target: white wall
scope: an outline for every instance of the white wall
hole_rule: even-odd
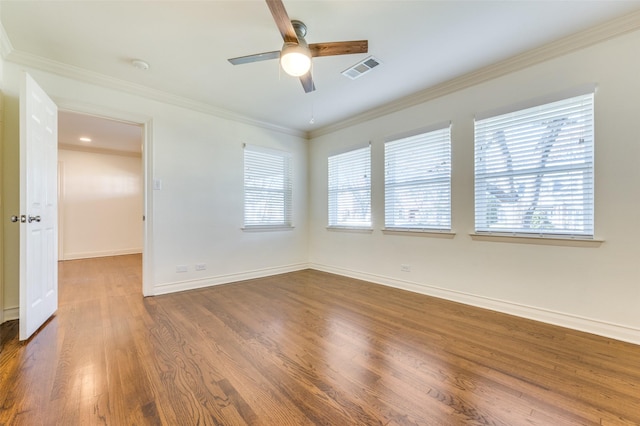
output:
[[[58,160],[61,166],[59,173],[59,197],[60,225],[58,233],[61,244],[60,259],[64,260],[126,254],[142,252],[143,234],[143,179],[142,160],[140,155],[135,156],[61,149],[58,154]]]
[[[19,106],[16,98],[9,96],[3,85],[3,100],[4,104],[3,117],[2,172],[2,206],[3,246],[2,250],[3,272],[3,315],[5,321],[17,318],[19,313],[18,309],[19,291],[18,275],[19,265],[19,223],[11,223],[9,218],[13,215],[20,215],[19,206],[19,161],[19,126],[16,124],[19,118]]]
[[[394,113],[314,138],[310,150],[310,262],[314,268],[343,274],[590,331],[640,343],[640,139],[640,33],[636,32],[476,85]],[[473,241],[469,234],[474,231],[473,114],[568,90],[587,83],[598,84],[595,98],[596,196],[595,214],[596,237],[606,240],[600,247],[594,248]],[[387,136],[449,120],[452,124],[452,202],[454,239],[383,234],[383,139]],[[371,233],[327,231],[327,157],[346,146],[356,146],[372,141],[372,210],[375,230]],[[411,264],[411,272],[401,272],[400,264]]]
[[[147,147],[145,160],[148,164],[146,189],[148,244],[145,248],[145,294],[157,294],[299,269],[307,267],[307,141],[302,137],[179,107],[36,70],[28,70],[34,78],[57,103],[67,109],[146,124],[146,132],[153,142]],[[266,232],[243,232],[243,142],[292,152],[293,162],[293,214],[295,228],[288,231]],[[18,139],[17,100],[21,67],[7,61],[4,67],[4,91],[6,96],[3,187],[6,191],[11,186],[7,182],[17,183]],[[6,253],[16,253],[18,248],[18,226],[5,233],[4,245],[5,253],[5,312],[18,312],[18,271],[17,256],[8,259]],[[5,214],[18,204],[17,193],[9,193],[5,200]],[[162,190],[151,191],[151,178],[162,179]],[[188,273],[176,273],[176,265],[188,265]],[[206,271],[194,271],[195,263],[206,263]]]

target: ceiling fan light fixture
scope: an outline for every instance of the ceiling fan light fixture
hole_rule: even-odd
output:
[[[280,62],[283,69],[287,74],[295,77],[299,77],[306,74],[311,69],[311,53],[308,47],[294,43],[286,43],[282,48]]]

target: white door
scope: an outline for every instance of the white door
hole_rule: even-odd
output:
[[[20,283],[19,336],[20,340],[27,340],[57,309],[58,301],[57,240],[57,107],[47,95],[27,73],[23,73],[20,97],[20,207],[22,222],[20,226]]]

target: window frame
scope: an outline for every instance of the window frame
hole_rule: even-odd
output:
[[[253,145],[245,144],[243,152],[243,230],[251,231],[289,229],[293,229],[293,160],[290,152]],[[261,221],[251,218],[250,208],[257,210],[261,208],[254,203],[263,203],[263,210],[277,205],[278,209],[277,215],[281,215],[281,220],[267,220]],[[255,185],[251,186],[250,182],[255,177],[256,181],[261,181],[262,185]],[[282,196],[276,198],[276,203],[273,203],[273,194]],[[247,168],[252,167],[257,170],[252,174]],[[274,176],[280,178],[280,182],[273,180]]]
[[[520,238],[542,238],[564,240],[594,240],[595,180],[595,86],[589,86],[526,105],[477,116],[474,123],[474,235]],[[534,193],[531,204],[516,226],[491,226],[488,219],[489,199],[486,189],[491,178],[509,179],[518,183],[512,186],[518,199],[514,203],[532,196],[527,187],[533,178]],[[520,125],[519,143],[509,145],[506,139],[502,142],[504,152],[508,154],[505,164],[510,164],[511,171],[498,170],[498,160],[486,161],[492,155],[486,150],[488,125],[494,133],[510,131],[513,136]],[[549,207],[545,222],[536,225],[531,218],[544,196]],[[579,214],[572,216],[556,212],[560,207],[578,205]],[[579,223],[573,229],[567,226],[560,228],[548,218],[558,221],[562,221]],[[572,187],[568,195],[557,195],[563,191],[555,190],[555,185]],[[537,143],[533,142],[534,131],[530,129],[524,130],[523,122],[534,128],[538,126]],[[579,112],[560,112],[560,106],[574,106]],[[505,213],[508,220],[517,215],[514,211],[521,207],[512,207],[511,213]],[[494,171],[482,173],[479,169],[488,165],[494,167]],[[542,149],[541,154],[524,154],[527,150]],[[553,190],[543,191],[544,185],[553,186]],[[562,139],[562,148],[553,146]],[[543,122],[538,114],[548,114]],[[532,164],[526,168],[522,164],[528,160]],[[578,196],[584,200],[580,203],[573,200]],[[559,199],[555,204],[548,201],[553,198]],[[583,188],[572,193],[574,186]],[[579,136],[569,134],[569,130],[576,132]],[[553,159],[555,166],[547,168]],[[557,131],[549,123],[556,123]],[[538,167],[533,166],[534,161],[539,161]],[[581,174],[576,179],[570,176]],[[564,150],[560,158],[560,149]],[[550,224],[553,228],[545,229]],[[516,137],[506,136],[512,140]]]
[[[329,156],[327,160],[328,167],[327,172],[327,192],[328,196],[327,227],[333,229],[372,230],[372,213],[371,144],[367,144],[367,146],[356,148],[333,155]],[[363,221],[339,220],[341,208],[340,200],[345,198],[340,195],[343,195],[354,197],[354,193],[363,193],[367,200]],[[350,177],[346,172],[339,175],[332,174],[332,170],[336,173],[338,173],[337,167],[341,167],[343,170],[364,172],[365,176],[363,178],[362,185],[350,185],[344,181]],[[358,158],[361,153],[364,158]],[[356,179],[355,175],[350,178]]]
[[[452,233],[452,157],[451,122],[445,122],[386,138],[384,145],[384,203],[385,221],[383,232],[408,232],[429,234]],[[392,202],[401,202],[401,197],[413,204],[425,203],[430,195],[433,203],[437,206],[439,214],[445,216],[444,223],[438,224],[439,219],[431,222],[427,221],[417,222],[412,226],[406,222],[402,223],[395,220],[397,213],[390,213]],[[390,197],[392,192],[416,189],[423,193],[405,197],[397,196]],[[441,168],[430,177],[428,168],[423,171],[415,170],[419,167]],[[438,194],[438,190],[442,191],[442,186],[437,184],[444,184],[446,195],[444,199]],[[419,215],[423,217],[425,213],[417,209]],[[401,170],[397,174],[394,170]]]

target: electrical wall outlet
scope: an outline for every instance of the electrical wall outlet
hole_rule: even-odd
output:
[[[411,266],[407,264],[401,264],[400,268],[402,272],[411,272]]]
[[[206,264],[202,263],[199,263],[195,264],[195,270],[197,271],[201,271],[206,270]]]
[[[187,272],[188,270],[188,266],[186,265],[177,265],[176,268],[176,272],[178,273]]]

